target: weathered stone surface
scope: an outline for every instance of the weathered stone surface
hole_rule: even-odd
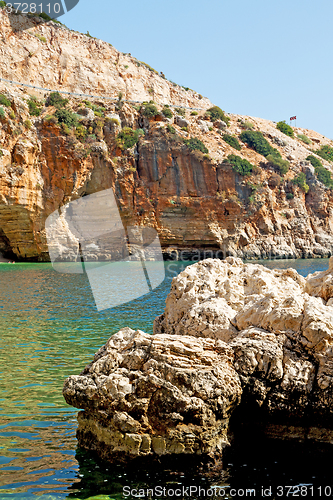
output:
[[[281,331],[299,326],[302,321],[304,303],[303,292],[307,282],[293,269],[271,271],[261,265],[243,264],[240,259],[229,257],[224,261],[209,259],[187,268],[172,281],[171,290],[167,298],[165,311],[160,317],[156,318],[154,325],[154,333],[182,334],[215,338],[228,341],[238,334],[240,330],[253,326],[270,330],[277,329]]]
[[[176,115],[174,118],[174,123],[178,125],[179,127],[184,128],[182,127],[187,127],[189,126],[189,122],[184,118],[182,116]]]
[[[64,396],[68,403],[84,410],[78,417],[79,425],[77,434],[80,446],[97,451],[103,459],[118,460],[150,455],[191,454],[219,455],[228,443],[228,419],[233,407],[238,404],[241,388],[239,377],[232,367],[232,351],[218,341],[174,335],[150,335],[126,328],[111,337],[95,356],[94,361],[78,376],[69,376],[64,387]]]
[[[198,124],[199,128],[202,133],[206,133],[209,132],[209,128],[212,124],[213,123],[202,120],[198,120]]]
[[[330,299],[333,297],[333,259],[330,257],[329,264],[329,270],[322,272],[316,272],[307,276],[307,281],[306,287],[305,291],[311,295],[318,297],[322,297],[326,301],[328,301],[327,305],[331,305]]]
[[[125,329],[114,335],[96,355],[93,362],[78,376],[68,377],[64,387],[64,395],[68,403],[85,410],[79,416],[78,440],[81,446],[95,450],[104,458],[115,460],[137,456],[192,453],[218,457],[241,425],[251,432],[260,431],[270,438],[294,439],[308,442],[333,444],[333,348],[333,310],[330,285],[333,271],[333,257],[328,270],[305,279],[294,270],[269,270],[260,265],[243,264],[241,260],[229,257],[225,262],[209,259],[190,266],[173,280],[172,288],[167,300],[165,313],[155,320],[153,336]]]
[[[226,130],[227,128],[227,123],[222,120],[215,120],[213,126],[221,130]]]
[[[78,114],[82,116],[81,121],[85,123],[86,122],[94,121],[95,117],[94,111],[92,109],[88,108],[78,109]]]

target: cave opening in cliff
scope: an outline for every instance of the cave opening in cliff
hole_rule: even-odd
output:
[[[0,258],[7,259],[11,261],[13,261],[17,259],[17,257],[14,253],[10,244],[9,240],[6,236],[2,228],[0,228]]]

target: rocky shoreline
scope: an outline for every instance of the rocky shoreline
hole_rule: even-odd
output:
[[[255,245],[256,248],[252,252],[240,250],[236,252],[232,252],[227,247],[221,248],[203,248],[197,249],[180,247],[176,248],[171,247],[162,249],[163,259],[166,261],[192,261],[196,262],[210,258],[224,260],[229,256],[238,258],[249,261],[264,260],[277,260],[300,259],[315,259],[328,258],[333,255],[333,247],[311,247],[306,250],[296,249],[295,246],[287,247],[282,245],[281,247],[276,246],[267,250],[267,244],[262,245]]]
[[[209,259],[189,266],[173,280],[164,313],[154,320],[154,335],[124,328],[110,338],[80,375],[70,376],[65,383],[63,393],[67,403],[81,409],[77,434],[79,447],[95,452],[103,459],[113,462],[126,462],[136,459],[185,455],[221,461],[224,451],[241,431],[247,433],[257,432],[269,438],[330,446],[333,442],[333,426],[332,422],[333,392],[332,334],[333,330],[333,257],[329,262],[329,269],[303,278],[294,269],[270,270],[258,264],[245,264],[239,259],[229,257],[224,261]]]

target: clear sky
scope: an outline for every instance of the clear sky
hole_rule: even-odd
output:
[[[333,99],[332,38],[333,0],[205,0],[80,0],[78,6],[59,19],[70,28],[85,33],[89,31],[91,35],[111,43],[114,47],[123,52],[128,52],[165,74],[168,79],[196,90],[226,111],[274,120],[289,120],[290,116],[297,115],[297,126],[313,129],[333,139]]]

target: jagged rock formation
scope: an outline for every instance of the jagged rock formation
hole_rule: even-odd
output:
[[[263,432],[267,437],[330,444],[333,438],[332,414],[333,408],[333,392],[332,342],[333,322],[332,291],[333,257],[328,271],[303,278],[293,269],[278,271],[251,264],[244,265],[241,260],[230,257],[224,262],[211,259],[192,265],[174,279],[164,315],[156,319],[153,336],[125,328],[110,338],[95,356],[94,361],[78,376],[70,376],[64,384],[64,396],[68,403],[85,410],[79,414],[78,438],[80,446],[96,451],[102,457],[112,461],[137,457],[183,453],[219,457],[238,428],[233,421],[249,427],[248,432]]]
[[[72,376],[65,382],[64,395],[67,403],[85,410],[78,415],[79,426],[77,436],[81,447],[97,451],[104,459],[125,461],[128,457],[173,454],[219,454],[228,443],[227,430],[228,418],[233,407],[237,404],[241,390],[239,379],[231,366],[230,353],[213,340],[167,335],[150,335],[126,328],[111,337],[95,356],[93,363],[86,368],[80,376]]]
[[[289,138],[277,129],[274,123],[266,120],[229,114],[230,127],[220,120],[211,122],[205,112],[212,104],[197,93],[173,84],[129,55],[123,55],[106,43],[69,30],[52,22],[39,24],[34,18],[30,30],[13,30],[6,13],[0,8],[0,32],[2,39],[0,50],[0,68],[2,77],[50,88],[86,93],[117,96],[120,90],[127,99],[156,101],[159,114],[152,117],[144,117],[144,107],[95,99],[89,103],[80,99],[70,98],[65,108],[75,115],[79,125],[70,129],[61,124],[55,116],[56,108],[47,105],[48,93],[34,92],[40,111],[39,117],[30,113],[27,89],[0,83],[0,93],[6,96],[12,104],[0,113],[0,253],[16,259],[49,260],[45,234],[45,220],[52,212],[68,202],[103,189],[114,188],[124,226],[146,225],[157,229],[165,256],[182,259],[229,255],[251,259],[274,257],[323,257],[333,254],[333,208],[331,191],[318,180],[311,165],[305,160],[314,147],[332,144],[328,139],[312,131],[294,129],[296,133],[304,133],[313,141],[310,147],[298,139]],[[221,138],[226,134],[239,136],[243,121],[249,122],[253,129],[262,132],[271,145],[279,151],[283,159],[290,159],[290,170],[281,178],[262,156],[242,143],[238,152]],[[239,175],[224,159],[234,153],[251,162],[256,167],[250,176]],[[126,127],[143,130],[136,144],[126,149],[119,147],[118,135]],[[196,116],[189,110],[172,111],[173,116],[168,118],[162,114],[162,103],[180,106],[194,106],[202,109]],[[210,152],[191,151],[183,141],[192,137],[200,139]],[[303,171],[310,189],[307,194],[292,182]],[[325,167],[331,171],[331,163],[323,161]],[[97,249],[95,259],[101,258]]]

